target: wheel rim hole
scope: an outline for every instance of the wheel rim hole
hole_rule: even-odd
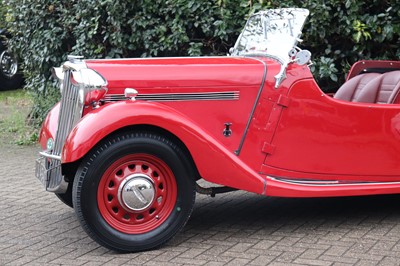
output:
[[[128,167],[130,170],[134,170],[136,166],[135,164],[130,164],[132,165],[128,165]]]
[[[158,172],[154,171],[153,172],[153,177],[159,177],[159,176]]]
[[[164,189],[163,183],[160,183],[158,186],[159,189],[162,190]]]
[[[113,200],[113,196],[109,194],[107,197],[109,202],[111,202]]]
[[[158,197],[157,200],[158,204],[160,204],[161,203],[163,198],[162,197],[162,196]]]
[[[110,181],[108,187],[111,188],[115,186],[113,185],[115,185],[113,181]]]
[[[136,216],[137,221],[138,220],[142,220],[144,218],[143,214],[140,214]]]
[[[118,176],[122,176],[123,172],[122,169],[121,169],[117,171],[116,174]]]
[[[142,167],[142,170],[147,171],[149,168],[149,166],[145,165],[140,166]]]
[[[149,211],[149,214],[153,214],[155,212],[155,208],[151,208]]]
[[[113,207],[112,210],[113,212],[117,214],[119,210],[117,207]]]
[[[123,219],[128,220],[130,220],[130,215],[128,214],[124,214]]]

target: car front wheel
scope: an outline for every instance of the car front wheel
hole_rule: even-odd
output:
[[[158,134],[142,132],[119,134],[104,141],[89,153],[83,161],[74,180],[73,191],[73,204],[79,220],[85,231],[98,243],[108,248],[124,252],[133,252],[156,248],[172,238],[186,223],[192,211],[195,197],[195,184],[193,176],[193,170],[187,158],[180,148],[170,140]]]
[[[0,51],[0,90],[11,90],[20,88],[22,86],[23,80],[21,73],[19,73],[19,66],[18,61],[15,56],[14,56],[7,51],[8,50],[2,50],[4,51]]]

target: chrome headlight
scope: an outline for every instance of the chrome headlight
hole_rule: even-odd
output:
[[[104,95],[107,91],[107,82],[99,73],[94,70],[86,68],[84,68],[77,71],[72,72],[73,79],[77,84],[79,88],[79,97],[81,102],[85,105],[96,103],[101,99],[102,99]]]
[[[107,91],[107,82],[99,73],[94,70],[86,68],[77,68],[72,71],[72,77],[71,81],[73,85],[79,88],[79,100],[82,105],[88,105],[93,103],[97,103],[104,95]],[[62,93],[63,88],[64,74],[65,68],[61,67],[52,69],[53,76],[57,78],[60,82],[60,89]]]

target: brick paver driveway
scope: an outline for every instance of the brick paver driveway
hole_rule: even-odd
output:
[[[62,264],[75,265],[109,265],[132,264],[157,265],[263,265],[400,265],[400,195],[325,199],[282,199],[265,197],[243,192],[236,192],[220,195],[214,198],[198,195],[193,215],[184,230],[163,248],[154,251],[131,254],[119,254],[101,247],[91,240],[81,229],[72,209],[62,204],[53,194],[46,192],[35,178],[33,171],[37,147],[16,147],[0,144],[0,265],[58,265]]]

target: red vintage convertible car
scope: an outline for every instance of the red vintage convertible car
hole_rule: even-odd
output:
[[[119,251],[137,251],[155,248],[169,240],[185,225],[192,211],[196,192],[213,195],[238,189],[269,196],[286,197],[327,197],[400,193],[400,63],[388,61],[362,61],[355,64],[348,75],[348,79],[333,97],[325,95],[316,83],[309,69],[311,53],[297,47],[303,25],[308,15],[308,9],[292,9],[266,10],[251,16],[229,56],[219,57],[88,60],[72,57],[53,73],[61,82],[62,100],[49,113],[40,134],[40,142],[43,148],[37,161],[36,175],[48,191],[54,192],[62,201],[75,209],[78,219],[87,233],[100,244]],[[218,184],[214,187],[202,187],[196,182],[201,179]]]

